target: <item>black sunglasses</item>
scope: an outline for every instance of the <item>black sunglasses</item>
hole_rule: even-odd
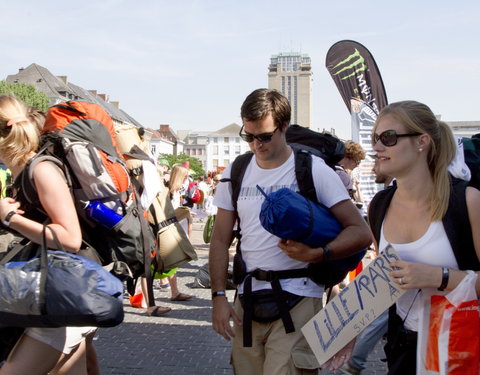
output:
[[[379,134],[373,133],[372,136],[372,146],[375,146],[379,140],[380,140],[383,145],[387,147],[391,147],[396,145],[399,137],[404,137],[417,136],[422,134],[423,133],[414,132],[416,133],[397,134],[395,130],[387,130]]]
[[[255,138],[256,139],[261,143],[267,143],[271,141],[274,134],[277,130],[279,128],[277,128],[272,132],[255,135],[247,133],[242,133],[244,126],[240,129],[239,135],[242,139],[243,140],[249,143],[253,142]]]

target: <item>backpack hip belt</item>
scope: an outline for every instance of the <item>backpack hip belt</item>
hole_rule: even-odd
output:
[[[244,342],[243,343],[244,347],[252,347],[252,325],[254,305],[252,286],[252,278],[262,281],[266,281],[271,283],[273,294],[275,298],[275,303],[287,334],[296,331],[289,312],[304,296],[298,296],[293,300],[291,304],[287,302],[280,283],[280,279],[284,279],[310,277],[311,273],[311,269],[307,268],[300,268],[302,269],[280,270],[279,271],[256,269],[247,273],[244,282],[244,289],[242,305],[244,310],[243,329]]]
[[[294,278],[311,277],[311,270],[308,268],[301,268],[299,269],[282,270],[276,271],[270,270],[268,271],[260,269],[256,269],[248,273],[253,277],[260,281],[266,281],[271,282],[277,279],[287,279]]]

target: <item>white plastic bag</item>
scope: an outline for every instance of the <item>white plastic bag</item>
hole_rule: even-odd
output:
[[[417,375],[478,375],[480,370],[480,326],[479,305],[475,287],[478,274],[468,270],[468,274],[457,287],[446,295],[424,295],[423,313],[420,318],[417,352]]]

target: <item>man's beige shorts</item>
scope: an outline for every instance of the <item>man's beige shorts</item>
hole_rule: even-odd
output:
[[[232,363],[235,375],[246,375],[259,374],[270,375],[317,374],[319,365],[313,353],[310,349],[301,331],[301,327],[309,321],[323,306],[322,299],[305,297],[289,312],[295,327],[295,332],[286,334],[281,318],[271,323],[264,323],[252,322],[252,348],[243,348],[243,332],[241,326],[234,325],[235,336],[232,347]],[[243,310],[237,297],[234,306],[235,312],[243,319]]]

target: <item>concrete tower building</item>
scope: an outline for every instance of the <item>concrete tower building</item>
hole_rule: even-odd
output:
[[[291,52],[289,53],[282,53],[272,56],[268,75],[268,88],[275,89],[282,93],[289,101],[292,108],[292,112],[291,123],[301,125],[307,127],[311,127],[311,115],[312,109],[311,100],[312,82],[311,59],[307,54],[303,54]]]

